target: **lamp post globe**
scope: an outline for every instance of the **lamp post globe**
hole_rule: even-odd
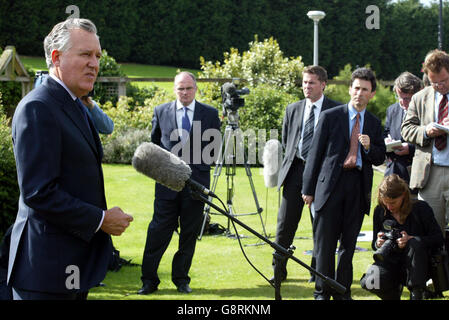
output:
[[[313,61],[313,65],[318,65],[318,25],[319,21],[323,19],[325,16],[325,12],[321,11],[309,11],[307,14],[308,17],[314,21],[314,48]]]

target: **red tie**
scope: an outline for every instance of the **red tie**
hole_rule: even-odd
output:
[[[358,143],[359,143],[358,139],[360,128],[359,117],[359,113],[357,113],[356,120],[356,122],[353,127],[350,140],[350,149],[348,154],[344,162],[343,167],[343,168],[348,169],[352,169],[356,167],[357,154],[358,150]]]
[[[440,124],[442,124],[443,119],[448,116],[448,99],[446,94],[444,94],[442,99],[439,105],[438,122]],[[444,150],[447,144],[447,136],[445,133],[444,135],[438,136],[435,139],[435,146],[439,151]]]

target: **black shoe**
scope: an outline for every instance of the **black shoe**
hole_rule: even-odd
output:
[[[141,289],[136,293],[140,295],[145,295],[150,294],[158,290],[158,287],[154,285],[150,284],[146,283],[148,284],[144,284]]]
[[[275,284],[275,280],[274,275],[270,280],[269,278],[270,283]],[[287,281],[286,280],[286,275],[283,275],[281,278],[281,282]]]
[[[412,289],[410,293],[410,300],[423,300],[423,298],[424,290],[421,288],[415,288],[417,289]]]
[[[314,283],[316,279],[315,275],[311,275],[311,276],[308,281],[308,283]]]
[[[177,291],[181,293],[185,293],[188,294],[192,292],[192,290],[189,285],[189,284],[185,283],[187,284],[182,284],[177,287]]]
[[[353,300],[350,294],[349,295],[343,294],[344,295],[337,294],[335,295],[333,295],[333,299],[336,300],[342,301],[347,300]]]
[[[330,296],[326,295],[315,295],[314,298],[316,300],[330,300]]]

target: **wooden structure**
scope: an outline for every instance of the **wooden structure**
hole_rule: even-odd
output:
[[[14,81],[21,82],[22,86],[22,97],[24,97],[28,92],[32,90],[33,86],[33,82],[31,78],[26,70],[19,57],[14,46],[7,46],[0,57],[0,81]]]
[[[98,77],[96,81],[98,83],[103,83],[110,84],[107,89],[107,95],[110,97],[118,95],[118,97],[122,96],[126,96],[126,84],[129,82],[173,82],[175,78],[161,78],[131,77]],[[222,83],[229,82],[233,80],[232,78],[226,79],[228,78],[216,78],[198,79],[197,77],[196,82],[215,82]]]

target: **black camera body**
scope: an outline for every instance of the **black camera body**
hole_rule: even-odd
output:
[[[402,237],[401,231],[398,227],[397,221],[391,220],[384,220],[383,226],[386,231],[382,237],[385,241],[383,245],[374,252],[373,257],[375,261],[380,262],[384,261],[390,256],[396,252],[398,252],[399,248],[397,244],[397,239]]]
[[[245,100],[239,96],[249,94],[249,89],[245,88],[238,90],[234,84],[230,82],[226,82],[221,88],[221,92],[222,98],[223,109],[230,113],[235,112],[241,107],[245,105]]]

